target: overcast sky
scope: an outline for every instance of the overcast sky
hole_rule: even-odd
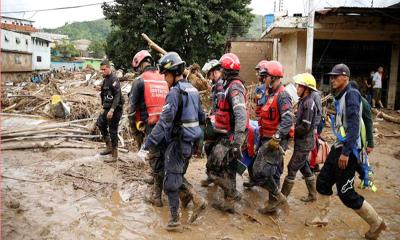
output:
[[[35,21],[34,25],[38,28],[53,28],[61,26],[68,22],[94,20],[104,17],[102,12],[101,5],[72,9],[41,12],[32,12],[13,14],[5,14],[3,15],[29,19]],[[1,12],[16,11],[33,10],[64,7],[89,4],[103,2],[99,0],[17,0],[1,0]],[[365,7],[371,7],[371,0],[313,0],[318,4],[314,7],[318,9],[326,7],[350,6]],[[274,0],[252,0],[250,7],[253,9],[253,13],[263,15],[273,13],[274,9]],[[307,8],[306,4],[308,0],[283,0],[283,9],[288,11],[290,15],[294,13],[304,13]],[[399,2],[399,0],[373,0],[375,7],[385,7],[393,4]]]

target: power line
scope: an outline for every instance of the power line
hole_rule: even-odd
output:
[[[83,5],[78,5],[65,7],[51,8],[46,9],[30,10],[12,11],[5,12],[1,12],[1,14],[9,14],[20,13],[37,12],[51,11],[58,10],[72,9],[77,8],[86,7],[91,6],[100,5],[104,3],[110,3],[115,1],[113,0],[109,0],[111,1],[106,1],[98,3],[87,4]]]

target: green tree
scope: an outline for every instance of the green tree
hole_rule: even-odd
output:
[[[61,57],[68,58],[73,57],[77,57],[81,54],[80,53],[71,42],[64,40],[60,43],[57,43],[54,49],[53,48],[53,52],[57,52]]]
[[[88,50],[89,54],[93,57],[98,58],[103,58],[105,54],[105,41],[92,41],[89,46],[87,50]]]
[[[103,12],[107,19],[111,20],[112,25],[116,27],[108,36],[106,51],[109,58],[113,61],[117,68],[121,68],[126,69],[130,67],[130,63],[133,56],[137,51],[147,48],[147,45],[139,34],[145,33],[164,48],[168,51],[175,51],[179,53],[185,61],[189,64],[196,62],[201,64],[209,59],[218,58],[223,54],[225,42],[230,38],[240,36],[246,33],[254,16],[250,12],[251,10],[247,7],[251,0],[237,0],[233,1],[223,0],[163,0],[159,1],[151,0],[140,0],[136,1],[126,0],[117,0],[112,4],[103,4]]]

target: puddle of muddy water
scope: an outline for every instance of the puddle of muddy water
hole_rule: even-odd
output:
[[[214,187],[204,188],[200,187],[200,180],[205,178],[204,168],[205,160],[193,160],[189,166],[187,177],[197,190],[209,203],[208,207],[194,224],[186,224],[193,208],[183,209],[181,221],[184,226],[184,233],[169,233],[163,228],[169,220],[168,200],[163,196],[164,207],[160,208],[154,207],[144,202],[144,195],[150,191],[151,187],[143,182],[135,181],[123,186],[120,172],[115,178],[116,165],[103,163],[103,157],[83,151],[71,154],[71,158],[58,161],[54,159],[23,167],[8,167],[13,163],[6,158],[27,158],[29,152],[15,152],[16,156],[5,156],[5,162],[7,173],[17,177],[26,178],[32,177],[36,179],[38,174],[51,175],[69,168],[73,164],[72,172],[84,172],[86,177],[100,181],[116,183],[97,193],[84,198],[89,192],[73,189],[72,183],[78,179],[61,177],[55,181],[36,184],[4,179],[2,184],[7,194],[13,195],[20,203],[22,211],[6,208],[4,212],[3,231],[5,239],[23,239],[25,235],[35,239],[176,239],[317,239],[362,239],[367,226],[354,212],[343,206],[337,196],[333,197],[332,205],[331,222],[326,228],[305,228],[304,223],[305,219],[312,216],[316,205],[302,203],[299,198],[307,192],[302,179],[298,178],[289,200],[290,208],[290,215],[275,216],[274,221],[268,216],[260,215],[257,211],[268,198],[266,191],[259,188],[244,190],[242,186],[243,178],[237,176],[237,185],[244,198],[237,204],[238,214],[226,214],[212,208],[212,202],[223,197],[221,190]],[[366,191],[360,191],[386,219],[390,229],[382,239],[398,239],[400,231],[399,199],[383,190],[379,195]],[[30,161],[37,161],[40,156],[32,155]],[[138,167],[137,171],[143,175],[144,169]],[[128,201],[124,194],[128,194],[132,200]],[[102,186],[91,183],[97,188]],[[52,150],[56,154],[58,150]],[[127,155],[127,159],[133,156]]]

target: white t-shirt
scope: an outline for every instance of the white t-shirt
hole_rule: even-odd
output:
[[[373,76],[373,80],[374,84],[373,88],[382,88],[382,77],[380,73],[378,72],[376,72]]]

